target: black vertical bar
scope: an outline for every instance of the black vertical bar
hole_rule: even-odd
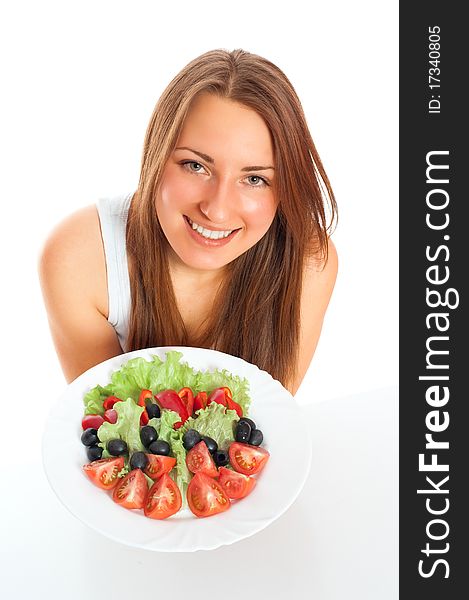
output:
[[[464,3],[427,1],[423,3],[400,3],[400,363],[400,599],[451,599],[466,597],[469,573],[468,528],[469,497],[464,491],[469,483],[469,395],[465,377],[469,371],[467,295],[469,244],[469,200],[465,178],[469,170],[467,102],[464,96],[468,69],[468,25],[462,14]],[[430,470],[432,459],[440,470]]]

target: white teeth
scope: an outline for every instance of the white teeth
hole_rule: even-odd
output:
[[[212,239],[216,240],[219,239],[224,238],[231,234],[233,230],[219,231],[215,231],[207,229],[188,219],[191,226],[193,230],[195,230],[204,237],[208,239]]]

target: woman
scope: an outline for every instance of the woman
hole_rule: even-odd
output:
[[[66,378],[69,382],[94,365],[120,353],[153,346],[181,345],[211,348],[241,357],[267,371],[293,393],[297,391],[313,356],[336,277],[338,257],[328,235],[337,210],[333,193],[316,151],[297,94],[283,73],[269,61],[241,50],[213,50],[190,62],[171,82],[156,105],[146,134],[139,185],[134,195],[100,201],[75,213],[56,227],[45,244],[40,261],[40,277],[53,339]]]

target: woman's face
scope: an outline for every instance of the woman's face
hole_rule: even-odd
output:
[[[175,254],[185,265],[198,270],[217,270],[228,264],[257,243],[268,230],[275,216],[277,204],[273,189],[274,177],[274,157],[270,133],[263,119],[254,111],[241,104],[206,93],[196,97],[187,116],[175,149],[165,167],[159,192],[156,199],[156,209],[161,227]]]

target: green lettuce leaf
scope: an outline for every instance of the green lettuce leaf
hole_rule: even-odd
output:
[[[236,412],[232,410],[228,410],[223,406],[216,403],[212,403],[205,409],[201,409],[196,412],[197,418],[190,417],[178,431],[181,438],[188,429],[195,429],[202,435],[208,436],[215,440],[221,450],[226,450],[230,444],[234,441],[234,427],[239,418]]]
[[[110,385],[104,387],[97,385],[85,395],[83,400],[85,407],[85,414],[104,414],[103,403],[108,396],[113,395]]]
[[[250,403],[249,388],[249,383],[247,379],[232,374],[225,369],[223,370],[216,370],[212,372],[207,371],[200,374],[197,391],[206,391],[209,393],[219,387],[226,387],[230,388],[234,400],[242,407],[244,417],[248,415]]]
[[[156,430],[158,434],[158,439],[164,440],[170,444],[172,434],[178,434],[173,428],[175,423],[181,420],[179,414],[171,410],[163,409],[159,418],[153,418],[149,420],[148,425],[153,426]]]
[[[113,424],[106,422],[101,425],[98,430],[99,446],[103,447],[103,453],[102,458],[108,458],[110,455],[106,448],[106,443],[111,440],[116,439],[123,439],[127,444],[130,457],[133,452],[145,450],[140,439],[140,417],[144,409],[143,407],[136,405],[133,399],[129,398],[125,401],[116,403],[113,408],[116,410],[118,417],[117,422]]]
[[[103,402],[107,396],[112,395],[122,399],[132,398],[136,403],[142,389],[149,389],[155,394],[166,389],[173,389],[177,391],[184,387],[190,387],[195,395],[200,391],[211,392],[218,387],[230,387],[234,400],[242,407],[244,416],[248,415],[250,402],[249,391],[249,384],[246,378],[233,375],[225,369],[212,371],[197,371],[181,360],[183,353],[172,350],[166,352],[166,358],[163,362],[156,354],[148,361],[141,357],[131,359],[120,368],[112,374],[110,383],[105,387],[98,385],[87,393],[84,398],[85,414],[103,414]]]
[[[197,388],[200,373],[188,365],[187,362],[180,362],[183,354],[177,351],[168,351],[166,354],[166,360],[162,362],[159,357],[153,356],[151,372],[151,380],[149,383],[149,387],[154,394],[166,389],[173,389],[177,391],[184,387]]]

